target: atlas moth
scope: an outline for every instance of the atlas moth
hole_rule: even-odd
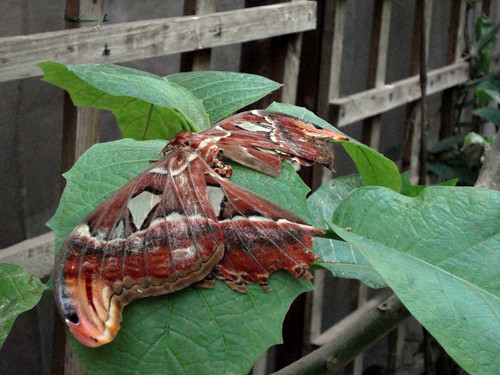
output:
[[[343,135],[281,113],[259,110],[245,112],[223,120],[201,133],[181,132],[164,147],[162,158],[114,193],[88,215],[67,237],[57,258],[53,277],[56,303],[59,311],[73,335],[85,346],[96,347],[112,341],[119,331],[123,307],[136,298],[171,293],[195,284],[212,286],[217,278],[238,292],[245,293],[247,284],[258,284],[266,289],[269,275],[279,269],[284,269],[303,281],[312,278],[308,268],[317,258],[311,250],[312,236],[324,234],[322,230],[313,227],[297,216],[265,198],[230,182],[232,168],[224,162],[226,158],[271,176],[280,174],[282,160],[287,159],[309,166],[316,162],[332,168],[333,156],[326,146],[326,141],[347,140]]]

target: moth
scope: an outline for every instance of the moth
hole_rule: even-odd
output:
[[[306,223],[302,219],[263,197],[229,182],[233,170],[224,160],[229,159],[271,176],[280,174],[282,160],[293,160],[308,167],[316,162],[332,168],[333,156],[326,146],[327,141],[348,139],[342,135],[281,113],[260,110],[245,112],[223,120],[201,133],[181,132],[164,147],[163,157],[109,197],[80,223],[66,239],[57,258],[53,276],[56,303],[59,311],[73,335],[85,346],[96,347],[112,341],[119,331],[123,307],[136,298],[168,294],[195,284],[211,287],[217,278],[238,292],[245,293],[247,284],[258,284],[265,288],[270,274],[279,269],[286,269],[299,279],[306,280],[312,278],[308,268],[317,257],[311,251],[313,236],[324,232]]]

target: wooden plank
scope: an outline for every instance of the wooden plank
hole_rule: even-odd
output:
[[[297,91],[299,75],[302,41],[302,33],[298,33],[294,35],[290,35],[287,44],[284,66],[283,82],[284,86],[282,90],[282,102],[287,103],[295,104],[296,100]],[[293,3],[301,0],[291,0]]]
[[[287,47],[284,65],[284,71],[282,95],[282,102],[294,104],[296,101],[299,73],[301,52],[302,40],[302,34],[298,34],[291,36],[287,43]]]
[[[211,49],[204,49],[200,50],[183,53],[181,57],[181,71],[185,72],[188,71],[204,71],[210,69],[211,55]],[[214,13],[216,8],[215,5],[215,0],[184,0],[184,15],[200,15]]]
[[[466,7],[466,2],[459,0],[451,0],[450,19],[448,45],[447,64],[451,64],[459,60],[465,47],[465,39],[463,36],[463,32],[465,23]],[[453,131],[455,119],[455,113],[454,109],[457,97],[457,88],[451,88],[443,92],[440,111],[441,123],[439,136],[440,140],[449,137],[453,134]]]
[[[317,113],[321,117],[329,121],[329,105],[330,101],[338,97],[340,90],[340,80],[344,35],[346,18],[347,0],[337,0],[332,2],[325,2],[324,19],[323,42],[320,60],[320,66],[319,70],[320,80],[318,88],[318,96]],[[309,342],[314,343],[317,337],[321,336],[322,328],[322,322],[324,295],[326,280],[326,270],[315,270],[314,275],[314,289],[312,297],[311,310],[310,333]],[[313,173],[314,179],[313,190],[332,178],[332,173],[324,171],[314,166]]]
[[[66,91],[64,97],[62,146],[61,155],[61,172],[66,172],[85,151],[99,140],[100,120],[100,111],[95,108],[75,107]],[[56,317],[54,324],[53,372],[61,375],[65,374],[72,375],[85,375],[86,371],[81,362],[74,353],[70,345],[64,323]],[[91,29],[98,26],[104,15],[104,0],[66,0],[66,19],[65,28],[71,30],[82,28]],[[67,181],[61,177],[61,192]],[[78,22],[85,18],[87,22]],[[96,20],[91,23],[87,20]]]
[[[370,62],[368,74],[368,80],[367,84],[368,88],[373,88],[382,87],[385,83],[390,26],[392,7],[392,0],[376,0],[374,4],[372,33],[370,53]],[[363,126],[363,137],[362,142],[375,149],[379,148],[381,128],[381,114],[365,119]]]
[[[413,183],[417,183],[418,165],[420,149],[421,119],[422,117],[421,104],[413,102],[407,105],[406,110],[406,119],[405,142],[402,159],[402,169],[405,171],[410,170],[410,178]],[[432,16],[432,0],[420,0],[426,2],[424,7],[420,1],[415,2],[415,20],[414,24],[411,61],[410,75],[420,74],[421,48],[422,43],[426,44],[425,50],[428,51],[428,46]],[[422,28],[426,30],[425,34],[427,35],[426,39],[422,41]],[[423,7],[427,11],[425,15],[422,11]],[[426,54],[425,59],[428,59]]]
[[[48,232],[48,233],[26,240],[6,248],[0,250],[0,263],[11,263],[20,265],[40,278],[46,277],[51,274],[54,264],[55,238],[53,232]]]
[[[352,95],[330,101],[331,107],[331,113],[334,125],[342,127],[352,123],[390,110],[419,99],[421,96],[419,84],[419,76],[418,75],[376,88],[368,90]],[[469,77],[469,67],[467,62],[459,62],[459,63],[448,65],[428,72],[427,94],[431,95],[452,87],[459,85],[468,81]]]
[[[316,27],[316,3],[309,1],[292,2],[204,15],[157,19],[52,32],[23,36],[0,38],[0,81],[4,81],[42,75],[40,71],[35,65],[42,61],[52,60],[65,63],[115,63],[214,47],[311,30]]]

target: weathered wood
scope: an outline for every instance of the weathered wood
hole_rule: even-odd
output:
[[[402,159],[402,170],[410,170],[410,178],[413,183],[417,183],[417,176],[419,163],[421,124],[422,113],[420,104],[415,102],[410,102],[406,108],[406,117],[405,142]],[[422,34],[421,30],[424,24],[427,32],[425,34],[430,36],[430,31],[432,16],[432,0],[419,0],[426,2],[426,14],[422,14],[422,8],[419,2],[415,2],[415,19],[413,33],[412,51],[410,69],[410,74],[413,75],[420,73],[420,52],[422,42],[427,44],[426,51],[428,48],[429,37],[422,41]]]
[[[297,90],[299,74],[302,39],[302,34],[297,34],[289,37],[284,64],[284,71],[282,95],[282,102],[294,104],[296,101]]]
[[[343,52],[343,48],[347,1],[343,0],[337,0],[335,3],[334,15],[333,37],[331,51],[331,57],[329,69],[328,93],[327,97],[330,101],[338,97],[340,92],[340,81],[341,67]]]
[[[95,108],[76,108],[71,101],[69,96],[65,91],[64,101],[62,146],[61,155],[61,172],[65,172],[71,168],[76,160],[91,146],[99,141],[100,117],[100,111]],[[104,0],[68,0],[66,3],[66,20],[65,27],[69,30],[78,30],[80,27],[85,28],[90,28],[97,27],[103,16]],[[61,190],[65,185],[65,179],[61,180]],[[88,21],[84,23],[78,21],[84,17]],[[90,20],[97,20],[94,22],[87,22]]]
[[[96,108],[75,107],[71,101],[69,95],[66,91],[64,97],[62,146],[61,163],[62,173],[66,172],[85,151],[99,140],[100,120],[100,111]],[[78,357],[74,354],[67,336],[64,323],[56,317],[54,324],[54,329],[53,372],[62,375],[85,375],[86,371]],[[66,19],[65,28],[69,30],[94,28],[99,26],[99,22],[103,19],[104,0],[66,0]],[[61,177],[61,190],[65,187],[66,181]],[[83,17],[86,21],[85,23],[79,22]]]
[[[320,117],[329,120],[329,105],[330,101],[338,97],[340,90],[340,79],[346,14],[347,4],[347,0],[325,1],[324,20],[324,28],[322,37],[323,41],[319,67],[319,76],[320,78],[318,87],[317,112]],[[321,335],[322,329],[323,304],[324,302],[323,297],[326,283],[325,270],[316,270],[314,274],[315,281],[314,282],[315,287],[313,293],[311,307],[310,335],[309,341],[313,343],[316,338]],[[315,189],[332,178],[332,173],[313,167],[314,182],[312,188]]]
[[[40,278],[46,277],[51,274],[54,262],[55,237],[52,231],[48,233],[23,241],[9,247],[0,250],[0,263],[11,263],[20,265]]]
[[[392,7],[392,0],[376,0],[374,5],[372,34],[370,52],[370,64],[369,66],[367,88],[373,88],[382,87],[385,83],[390,26],[390,22]],[[380,140],[381,124],[381,114],[365,119],[363,126],[362,141],[374,149],[378,149]]]
[[[210,69],[211,55],[211,49],[204,49],[200,50],[183,53],[181,57],[181,71],[202,71]],[[215,5],[215,0],[184,0],[184,15],[200,15],[214,13],[216,8]]]
[[[282,90],[282,102],[294,104],[296,101],[297,90],[298,84],[302,43],[302,34],[300,33],[294,35],[290,35],[288,38],[287,46],[284,64],[284,73],[283,82],[284,86]],[[292,2],[297,2],[301,0],[292,0]]]
[[[382,113],[419,99],[421,96],[419,84],[419,76],[417,75],[384,86],[337,99],[331,101],[331,118],[336,126],[345,126],[354,122],[360,120]],[[452,87],[465,83],[468,79],[469,66],[467,62],[461,62],[433,70],[428,72],[427,94],[431,95]]]
[[[451,0],[449,36],[448,43],[447,64],[451,64],[457,62],[461,57],[464,50],[465,40],[463,34],[465,22],[466,2],[459,0]],[[443,93],[440,112],[441,122],[439,137],[442,139],[446,138],[452,135],[455,120],[454,117],[456,111],[454,109],[457,96],[457,88],[446,89]]]
[[[4,81],[42,75],[40,70],[34,65],[42,61],[52,60],[65,63],[115,63],[226,45],[310,30],[314,29],[316,24],[316,3],[308,1],[292,2],[204,15],[157,19],[52,32],[23,36],[0,38],[0,81]]]

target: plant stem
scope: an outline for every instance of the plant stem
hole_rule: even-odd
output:
[[[500,191],[500,129],[496,135],[494,142],[490,145],[488,147],[485,153],[483,165],[480,171],[479,176],[475,184],[476,187],[486,188],[498,191]]]
[[[295,374],[320,374],[335,373],[355,358],[358,354],[377,341],[404,321],[410,314],[395,294],[388,296],[383,294],[376,297],[366,303],[334,326],[330,334],[334,339],[301,359],[274,373],[274,375]]]

